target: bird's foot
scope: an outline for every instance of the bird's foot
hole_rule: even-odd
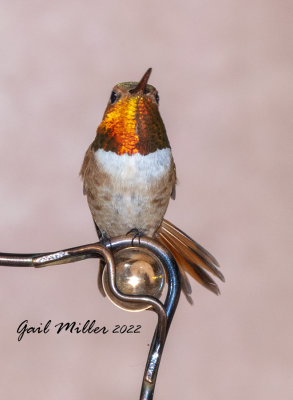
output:
[[[138,228],[134,228],[127,232],[127,235],[132,234],[133,234],[132,239],[132,247],[134,247],[134,239],[138,238],[138,243],[140,246],[140,239],[143,235],[144,237],[144,232],[140,231]]]
[[[100,243],[106,246],[108,244],[110,244],[110,249],[111,247],[111,239],[109,235],[104,231],[100,231],[99,240]]]

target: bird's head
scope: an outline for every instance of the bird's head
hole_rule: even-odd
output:
[[[139,82],[125,82],[115,85],[112,91],[102,121],[97,130],[97,135],[93,145],[95,150],[101,148],[106,151],[113,151],[120,155],[127,154],[131,155],[138,153],[145,155],[153,152],[159,149],[170,147],[165,128],[158,109],[159,99],[158,91],[151,85],[148,82],[152,69],[150,67]]]

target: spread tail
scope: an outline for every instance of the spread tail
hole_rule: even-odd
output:
[[[220,291],[218,286],[206,271],[207,271],[224,282],[225,280],[223,275],[219,270],[219,265],[216,259],[205,249],[177,227],[168,221],[164,219],[161,225],[154,236],[172,253],[178,265],[181,275],[182,285],[182,289],[189,303],[193,304],[191,296],[191,287],[186,272],[199,282],[202,285],[214,293],[218,295]]]

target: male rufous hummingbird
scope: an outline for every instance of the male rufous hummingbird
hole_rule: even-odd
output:
[[[217,285],[206,271],[210,272],[222,280],[223,276],[218,269],[219,265],[214,257],[201,246],[178,228],[163,218],[166,212],[170,198],[175,199],[176,171],[170,145],[164,124],[159,112],[159,97],[157,89],[148,83],[151,72],[150,67],[139,82],[126,82],[118,84],[112,90],[102,121],[98,127],[95,139],[87,150],[80,173],[84,184],[84,193],[87,197],[88,202],[100,240],[106,240],[116,236],[124,235],[130,232],[155,238],[170,250],[176,260],[181,273],[182,281],[182,289],[191,304],[191,287],[185,272],[187,272],[199,282],[214,293],[219,294],[219,289]]]

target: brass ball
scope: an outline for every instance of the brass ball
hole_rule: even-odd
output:
[[[161,296],[166,280],[164,268],[158,257],[146,249],[137,247],[132,247],[117,251],[114,256],[116,271],[116,286],[121,293],[129,295],[147,295],[159,298]],[[114,304],[123,309],[130,311],[141,311],[151,307],[143,304],[133,302],[131,303],[118,300],[109,289],[107,268],[105,268],[103,274],[102,281],[105,292],[107,296]]]

